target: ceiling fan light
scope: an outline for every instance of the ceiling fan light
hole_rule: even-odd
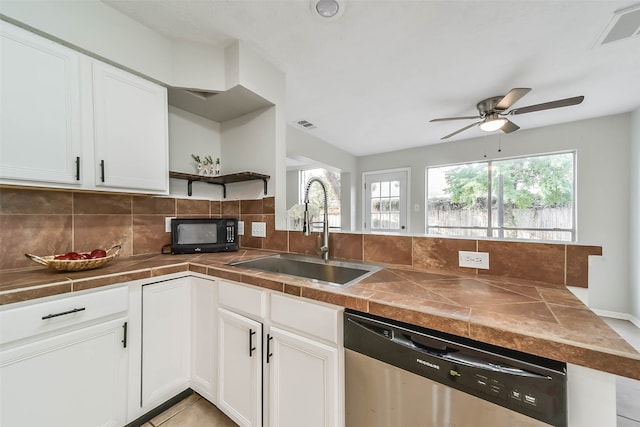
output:
[[[507,121],[507,119],[498,117],[491,116],[485,119],[479,126],[481,130],[489,132],[495,131],[501,128]]]

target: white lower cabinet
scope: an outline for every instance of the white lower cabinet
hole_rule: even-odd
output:
[[[191,388],[211,402],[217,402],[217,376],[216,367],[217,331],[217,289],[215,281],[192,277],[191,302],[191,340]]]
[[[275,327],[271,327],[268,339],[270,339],[268,361],[270,372],[269,406],[270,412],[270,425],[281,427],[316,427],[339,426],[343,424],[340,417],[338,397],[340,385],[338,349],[296,334]]]
[[[273,427],[297,427],[301,426],[344,427],[344,359],[342,341],[342,308],[270,292],[244,285],[219,281],[218,336],[218,407],[241,426],[257,426],[266,425]]]
[[[143,286],[142,291],[142,379],[141,406],[151,409],[189,387],[190,381],[190,348],[191,342],[190,335],[191,309],[190,278],[180,278]]]
[[[177,276],[159,282],[137,281],[108,289],[49,299],[39,302],[0,307],[0,425],[15,427],[51,426],[56,427],[118,427],[132,422],[190,387],[216,405],[242,427],[344,426],[344,398],[341,308],[272,292],[253,286],[190,276]]]
[[[0,425],[10,427],[29,427],[38,426],[61,427],[118,427],[126,424],[127,363],[128,352],[126,332],[127,318],[127,288],[102,291],[9,309],[0,313],[2,328],[0,359]]]
[[[268,403],[270,427],[291,427],[304,425],[306,427],[341,427],[345,426],[344,411],[344,357],[342,315],[344,310],[340,307],[276,293],[270,295],[270,328],[267,339],[268,343],[269,388]]]
[[[262,323],[222,308],[218,308],[218,407],[242,427],[262,426]]]

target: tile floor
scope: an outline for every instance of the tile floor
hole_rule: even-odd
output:
[[[224,427],[237,427],[237,425],[216,407],[196,393],[194,393],[141,426],[142,427]]]
[[[237,425],[217,408],[197,394],[195,393],[188,397],[146,423],[141,427],[237,427]],[[617,398],[617,427],[640,427],[640,381],[630,379],[618,376],[616,380]],[[640,351],[640,329],[628,321],[608,318],[602,318],[609,325],[632,345]]]
[[[617,427],[640,427],[640,381],[622,377],[616,377],[617,404]],[[602,318],[606,323],[640,352],[640,329],[630,322],[623,320],[607,318]]]

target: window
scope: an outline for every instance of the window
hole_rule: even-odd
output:
[[[553,241],[575,241],[574,200],[575,154],[573,152],[497,160],[457,165],[427,168],[427,234]]]
[[[372,231],[385,232],[404,232],[407,230],[406,223],[407,213],[406,204],[407,171],[394,171],[396,172],[366,174],[364,179],[365,183],[365,215],[364,228]]]
[[[327,190],[328,204],[328,219],[330,228],[341,229],[340,183],[340,173],[331,171],[321,168],[316,169],[300,170],[300,204],[304,204],[304,195],[307,183],[312,177],[316,177],[322,180]],[[324,219],[324,206],[323,193],[320,185],[316,183],[311,185],[309,192],[309,208],[311,217],[310,222],[322,222]],[[317,224],[313,224],[313,229],[321,230],[321,225]]]

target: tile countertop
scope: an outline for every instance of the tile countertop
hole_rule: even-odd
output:
[[[537,355],[640,380],[640,354],[563,286],[498,277],[450,275],[445,272],[432,272],[401,267],[389,266],[351,287],[343,289],[270,273],[263,273],[224,265],[229,262],[254,258],[274,253],[260,250],[241,250],[237,252],[193,255],[149,255],[120,258],[101,268],[89,271],[65,273],[42,268],[7,271],[0,272],[0,305],[52,295],[84,290],[134,280],[150,278],[183,271],[192,271],[329,303]]]

